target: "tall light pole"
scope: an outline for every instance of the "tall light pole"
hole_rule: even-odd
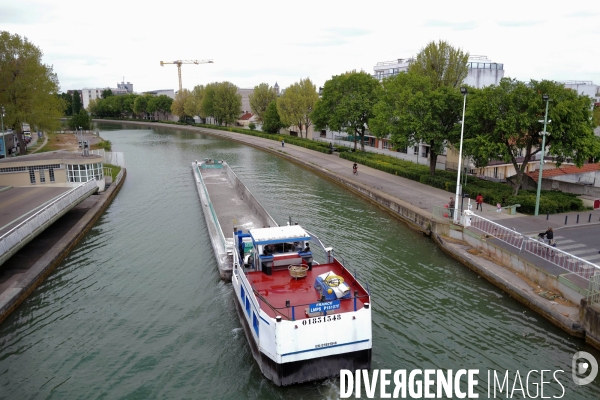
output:
[[[458,204],[459,194],[461,190],[460,179],[461,170],[462,154],[462,150],[464,127],[464,119],[465,115],[466,103],[467,87],[461,87],[460,90],[461,94],[464,96],[463,109],[461,132],[459,149],[458,168],[457,174],[456,193],[455,200],[454,221],[455,223],[459,223]]]
[[[543,139],[542,143],[540,163],[538,183],[536,201],[535,210],[534,215],[537,216],[539,211],[539,206],[541,190],[542,183],[543,169],[544,161],[545,143],[546,129],[548,121],[547,119],[548,113],[549,96],[545,93],[542,97],[546,104],[543,133],[542,132]]]
[[[5,114],[5,110],[4,106],[1,106],[1,118],[0,116],[2,127],[2,150],[5,158],[7,157],[7,153],[5,143],[3,120],[4,114]]]

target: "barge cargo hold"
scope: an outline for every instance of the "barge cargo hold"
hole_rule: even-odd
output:
[[[341,370],[370,369],[372,352],[372,312],[368,287],[363,285],[359,281],[334,254],[333,248],[324,246],[317,237],[298,225],[279,226],[257,201],[224,161],[205,160],[191,163],[221,277],[231,279],[235,294],[236,309],[254,357],[264,376],[281,386],[338,376]],[[318,263],[313,258],[315,248],[320,248],[324,262]],[[228,233],[224,234],[222,227],[226,227]]]

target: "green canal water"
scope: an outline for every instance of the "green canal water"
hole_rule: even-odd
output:
[[[101,136],[112,141],[114,150],[126,153],[127,177],[121,191],[90,232],[39,288],[0,326],[0,399],[337,399],[340,395],[337,378],[279,389],[263,377],[255,363],[235,311],[232,286],[220,281],[191,171],[191,161],[206,157],[223,158],[277,221],[284,224],[290,216],[334,248],[371,287],[373,307],[373,369],[479,369],[478,398],[487,398],[488,371],[509,372],[511,388],[518,370],[525,388],[528,370],[564,370],[556,375],[564,388],[564,399],[600,399],[600,378],[588,386],[575,386],[571,379],[571,356],[581,349],[600,358],[599,353],[566,334],[441,252],[431,240],[412,230],[377,207],[326,180],[283,159],[243,145],[202,134],[173,130],[147,129],[101,124]],[[546,372],[543,396],[561,396],[562,388]],[[534,396],[540,374],[531,375],[529,393]],[[524,398],[519,390],[513,398]]]

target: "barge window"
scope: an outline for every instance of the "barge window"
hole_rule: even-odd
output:
[[[248,298],[246,296],[246,311],[248,315],[249,317],[250,315],[250,302]]]
[[[259,335],[259,331],[258,320],[255,313],[253,311],[253,327],[255,331],[257,336]]]
[[[242,304],[245,300],[245,292],[244,287],[241,287],[241,292],[240,297],[241,295]]]

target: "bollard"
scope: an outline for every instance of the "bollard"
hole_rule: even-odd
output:
[[[549,218],[549,211],[547,212],[547,216],[546,220],[550,219]]]
[[[568,216],[565,216],[565,226],[567,223]]]
[[[589,214],[588,223],[591,222],[591,218],[592,214],[591,213]]]
[[[579,221],[579,213],[577,216],[577,220],[576,222],[578,225]]]

